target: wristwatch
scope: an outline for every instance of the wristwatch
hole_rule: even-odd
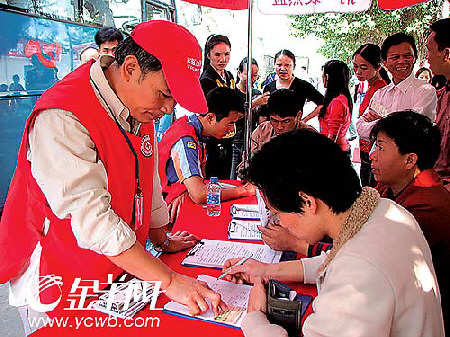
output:
[[[170,243],[170,239],[166,234],[166,237],[164,241],[160,244],[158,245],[154,245],[153,248],[158,252],[162,252],[166,251]]]

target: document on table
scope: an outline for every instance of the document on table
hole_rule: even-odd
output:
[[[251,256],[255,260],[267,263],[274,263],[279,262],[282,252],[273,250],[269,246],[262,244],[258,244],[238,242],[229,241],[213,240],[202,239],[199,243],[190,250],[186,258],[182,261],[182,265],[187,266],[204,267],[208,268],[221,269],[227,259]]]
[[[261,226],[266,227],[269,221],[270,216],[270,212],[265,203],[263,199],[259,190],[258,188],[256,191],[256,193],[258,204],[258,209],[260,217]]]
[[[261,233],[257,227],[261,223],[258,221],[253,221],[233,219],[228,226],[228,240],[262,240]]]
[[[164,305],[164,311],[196,319],[208,321],[215,323],[227,325],[239,328],[241,326],[241,322],[246,313],[247,305],[251,288],[251,285],[237,284],[222,280],[218,280],[214,277],[207,275],[199,275],[196,279],[206,282],[211,289],[221,294],[222,300],[228,305],[228,310],[216,316],[214,314],[211,309],[202,314],[195,316],[191,316],[187,306],[172,301]],[[209,300],[207,300],[209,306],[211,307]]]
[[[260,220],[259,207],[257,204],[233,204],[230,208],[231,219],[252,220]]]

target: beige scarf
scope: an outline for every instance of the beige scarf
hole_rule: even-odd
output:
[[[334,240],[333,246],[328,256],[322,266],[319,268],[318,273],[323,272],[344,244],[349,240],[357,233],[359,232],[362,227],[367,221],[378,204],[380,196],[376,189],[368,187],[363,187],[360,195],[351,206],[350,211],[344,223],[337,239]]]

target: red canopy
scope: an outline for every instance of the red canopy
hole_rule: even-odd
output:
[[[378,6],[382,9],[398,9],[415,5],[425,2],[430,1],[428,0],[378,0]]]

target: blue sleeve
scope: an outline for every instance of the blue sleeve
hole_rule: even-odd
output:
[[[203,178],[200,163],[199,149],[199,145],[195,142],[193,138],[189,136],[186,136],[181,138],[178,142],[174,144],[171,150],[171,156],[173,163],[173,167],[176,175],[179,181],[182,182],[186,179],[192,176],[199,176]]]

